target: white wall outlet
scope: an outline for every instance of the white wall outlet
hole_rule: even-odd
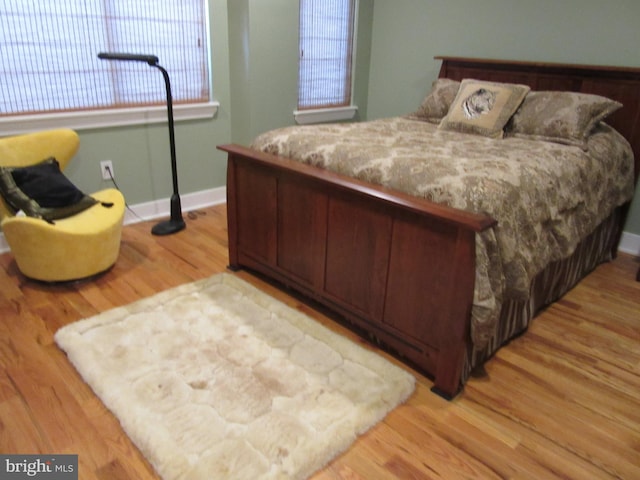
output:
[[[100,161],[100,167],[102,178],[105,180],[111,180],[112,177],[115,177],[115,173],[113,167],[112,161],[110,160]]]

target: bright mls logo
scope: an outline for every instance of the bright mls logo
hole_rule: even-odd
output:
[[[0,455],[0,480],[44,479],[51,480],[78,480],[78,455]]]

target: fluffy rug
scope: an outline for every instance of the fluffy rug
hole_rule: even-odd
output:
[[[126,432],[164,479],[305,479],[351,445],[357,436],[373,426],[414,391],[414,377],[380,356],[366,350],[230,274],[223,274],[182,286],[66,326],[56,333],[55,340],[88,384],[120,421]]]

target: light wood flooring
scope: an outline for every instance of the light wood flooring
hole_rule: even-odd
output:
[[[454,479],[640,479],[640,283],[634,282],[639,260],[622,253],[616,260],[600,267],[567,295],[536,318],[528,332],[502,349],[486,366],[486,376],[470,380],[462,394],[449,403],[429,391],[432,382],[416,373],[418,384],[415,394],[316,476],[313,480]],[[80,480],[155,479],[153,470],[122,431],[117,421],[92,393],[53,342],[52,334],[61,326],[175,286],[224,271],[227,264],[225,206],[221,205],[186,215],[187,230],[168,237],[151,236],[151,223],[141,223],[124,227],[120,257],[113,269],[93,281],[63,285],[45,285],[22,278],[10,253],[0,255],[0,453],[78,453]],[[359,342],[356,336],[296,300],[242,271],[240,276]]]

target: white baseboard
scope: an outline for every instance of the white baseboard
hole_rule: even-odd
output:
[[[170,216],[170,198],[134,205],[130,205],[125,212],[124,225],[131,224]],[[186,212],[226,202],[226,187],[219,187],[217,188],[181,195],[181,202],[182,210]],[[3,234],[0,232],[0,253],[5,253],[10,250]]]
[[[170,215],[170,200],[169,198],[156,201],[143,203],[131,206],[125,211],[124,225],[166,217]],[[180,196],[182,209],[185,212],[191,211],[226,202],[226,187],[220,187],[212,189],[196,192]]]
[[[135,205],[129,207],[126,212],[124,221],[125,225],[152,220],[170,215],[170,201],[169,198]],[[217,187],[217,188],[181,195],[181,203],[183,211],[187,212],[193,210],[223,203],[226,201],[226,187]],[[640,235],[627,232],[624,231],[618,248],[619,251],[636,256],[640,256]],[[0,233],[0,253],[4,253],[9,251],[9,247],[2,233]]]
[[[630,233],[626,232],[623,232],[618,248],[619,251],[640,257],[640,235]]]

